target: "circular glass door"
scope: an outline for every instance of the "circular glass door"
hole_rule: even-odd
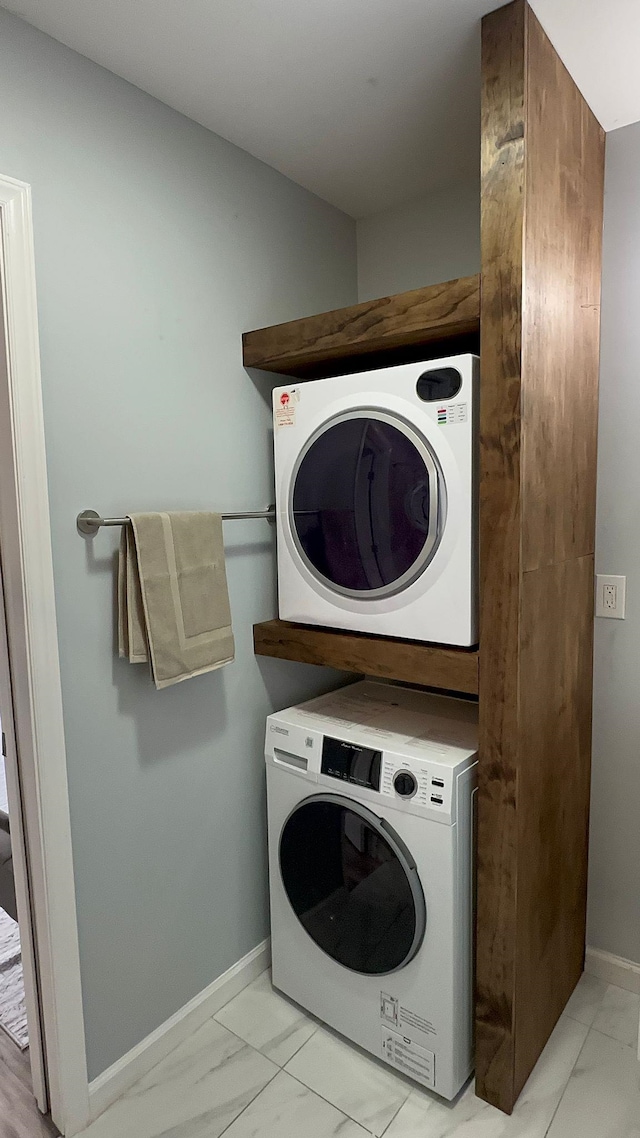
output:
[[[445,500],[442,473],[428,442],[402,419],[377,411],[357,411],[338,416],[323,425],[311,438],[299,458],[292,478],[289,505],[290,525],[298,551],[312,574],[336,593],[363,598],[391,595],[410,585],[429,564],[439,544],[444,523]]]
[[[293,910],[307,932],[321,949],[344,967],[364,974],[383,974],[398,970],[411,960],[420,946],[426,926],[426,907],[415,864],[398,835],[370,810],[346,798],[328,794],[309,798],[294,810],[283,827],[279,852],[282,881]]]

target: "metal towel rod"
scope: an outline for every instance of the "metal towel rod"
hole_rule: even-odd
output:
[[[96,512],[91,509],[80,512],[76,519],[78,531],[84,535],[94,535],[101,526],[121,526],[129,524],[129,518],[103,518]],[[231,513],[222,513],[220,517],[224,520],[259,519],[267,519],[272,525],[275,520],[275,505],[270,505],[266,510]]]

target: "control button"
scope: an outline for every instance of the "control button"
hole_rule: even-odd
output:
[[[394,788],[397,794],[403,797],[411,797],[417,792],[417,783],[415,777],[410,773],[405,771],[401,771],[394,777]]]

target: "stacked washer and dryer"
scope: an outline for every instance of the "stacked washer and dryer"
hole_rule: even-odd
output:
[[[266,747],[273,984],[341,1034],[447,1099],[454,1098],[472,1071],[473,809],[477,755],[477,708],[474,703],[389,684],[364,681],[268,717]],[[477,358],[467,355],[278,388],[274,393],[274,419],[280,616],[291,621],[462,646],[477,640]]]

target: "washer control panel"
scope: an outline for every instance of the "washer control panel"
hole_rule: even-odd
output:
[[[407,809],[416,808],[421,814],[424,810],[443,815],[447,821],[450,817],[452,806],[452,787],[451,772],[437,765],[410,758],[383,753],[379,790],[381,794],[405,805]]]

